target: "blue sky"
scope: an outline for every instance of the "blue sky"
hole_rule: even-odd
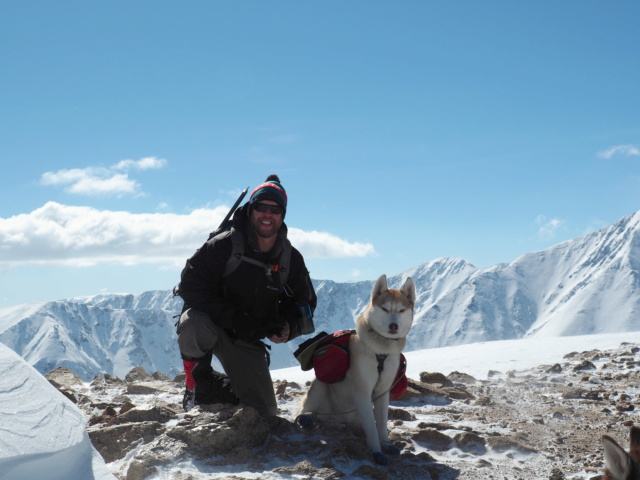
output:
[[[258,186],[270,173],[278,173],[289,195],[288,223],[293,243],[303,252],[313,279],[373,280],[383,273],[392,275],[440,257],[459,257],[482,269],[610,225],[640,208],[640,55],[640,3],[587,1],[411,1],[357,1],[123,2],[39,1],[5,2],[0,17],[0,157],[2,164],[0,199],[0,306],[108,292],[131,293],[174,287],[185,261],[215,227],[242,188]]]

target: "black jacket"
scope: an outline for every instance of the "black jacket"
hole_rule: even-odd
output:
[[[290,340],[300,335],[296,305],[308,304],[313,312],[318,301],[302,256],[298,250],[292,247],[289,270],[286,283],[292,295],[288,296],[283,292],[279,272],[266,273],[264,268],[244,261],[226,277],[222,274],[233,247],[231,235],[219,235],[209,240],[187,261],[182,273],[178,292],[185,302],[185,308],[193,308],[207,313],[213,322],[226,330],[229,334],[250,342],[254,342],[275,333],[279,333],[287,321],[291,329]],[[232,230],[239,232],[244,236],[244,255],[264,263],[275,265],[280,263],[280,255],[284,248],[288,228],[282,223],[275,246],[270,252],[262,253],[252,246],[255,242],[250,241],[248,218],[249,206],[246,204],[234,213]]]

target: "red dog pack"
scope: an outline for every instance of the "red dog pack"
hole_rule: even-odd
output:
[[[349,348],[349,340],[356,330],[342,330],[329,334],[322,332],[301,344],[294,354],[300,363],[302,370],[306,371],[313,368],[317,379],[324,383],[330,384],[342,381],[345,377],[350,365]],[[408,381],[406,377],[406,358],[400,353],[400,365],[390,391],[390,399],[396,399],[403,395],[408,387]]]

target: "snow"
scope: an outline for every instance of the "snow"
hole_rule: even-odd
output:
[[[407,363],[407,377],[418,378],[421,372],[440,372],[446,375],[455,371],[461,372],[474,376],[477,380],[487,379],[490,370],[505,373],[511,370],[526,370],[541,365],[559,363],[564,356],[573,351],[581,352],[596,349],[600,350],[618,347],[623,342],[640,343],[640,332],[626,332],[621,333],[543,338],[536,337],[532,338],[477,343],[409,352],[405,352]],[[272,372],[273,379],[303,382],[313,379],[313,371],[304,372],[299,368],[293,367]]]
[[[85,429],[86,423],[79,409],[58,392],[45,378],[7,347],[0,345],[0,368],[3,374],[0,378],[0,477],[4,480],[22,480],[30,478],[45,478],[49,480],[111,480],[115,478],[91,445]],[[472,375],[478,379],[486,379],[490,371],[526,370],[541,365],[559,363],[567,353],[616,348],[625,342],[640,343],[640,332],[550,338],[533,338],[479,343],[410,352],[406,353],[409,377],[416,378],[424,371],[448,373],[458,371]],[[312,372],[303,372],[298,367],[272,371],[273,380],[284,379],[294,382],[303,382],[312,378]],[[178,478],[179,473],[202,473],[199,466],[175,463],[172,470],[159,472],[155,479]],[[272,479],[281,478],[272,471],[266,471],[259,478]],[[223,472],[210,472],[208,478],[222,478]],[[292,412],[296,405],[286,405]]]
[[[45,378],[10,349],[0,343],[0,369],[3,373],[0,379],[0,477],[4,480],[44,479],[51,480],[108,480],[115,479],[93,447],[85,430],[86,422],[82,413],[76,406],[57,391]]]

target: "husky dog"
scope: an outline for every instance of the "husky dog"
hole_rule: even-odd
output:
[[[602,439],[603,441],[606,467],[605,476],[605,480],[640,480],[640,428],[633,426],[630,430],[630,450],[628,454],[617,442],[607,435],[603,435]]]
[[[310,427],[314,422],[314,415],[323,416],[327,415],[349,424],[363,429],[367,443],[377,464],[387,465],[388,459],[385,454],[399,454],[400,450],[389,441],[387,426],[388,418],[389,393],[399,367],[400,355],[406,344],[406,337],[412,325],[416,297],[415,284],[409,276],[399,290],[388,288],[386,275],[381,275],[372,289],[370,301],[364,312],[356,321],[356,333],[349,338],[350,365],[344,380],[337,383],[327,384],[314,379],[298,412],[297,421],[303,427]]]

